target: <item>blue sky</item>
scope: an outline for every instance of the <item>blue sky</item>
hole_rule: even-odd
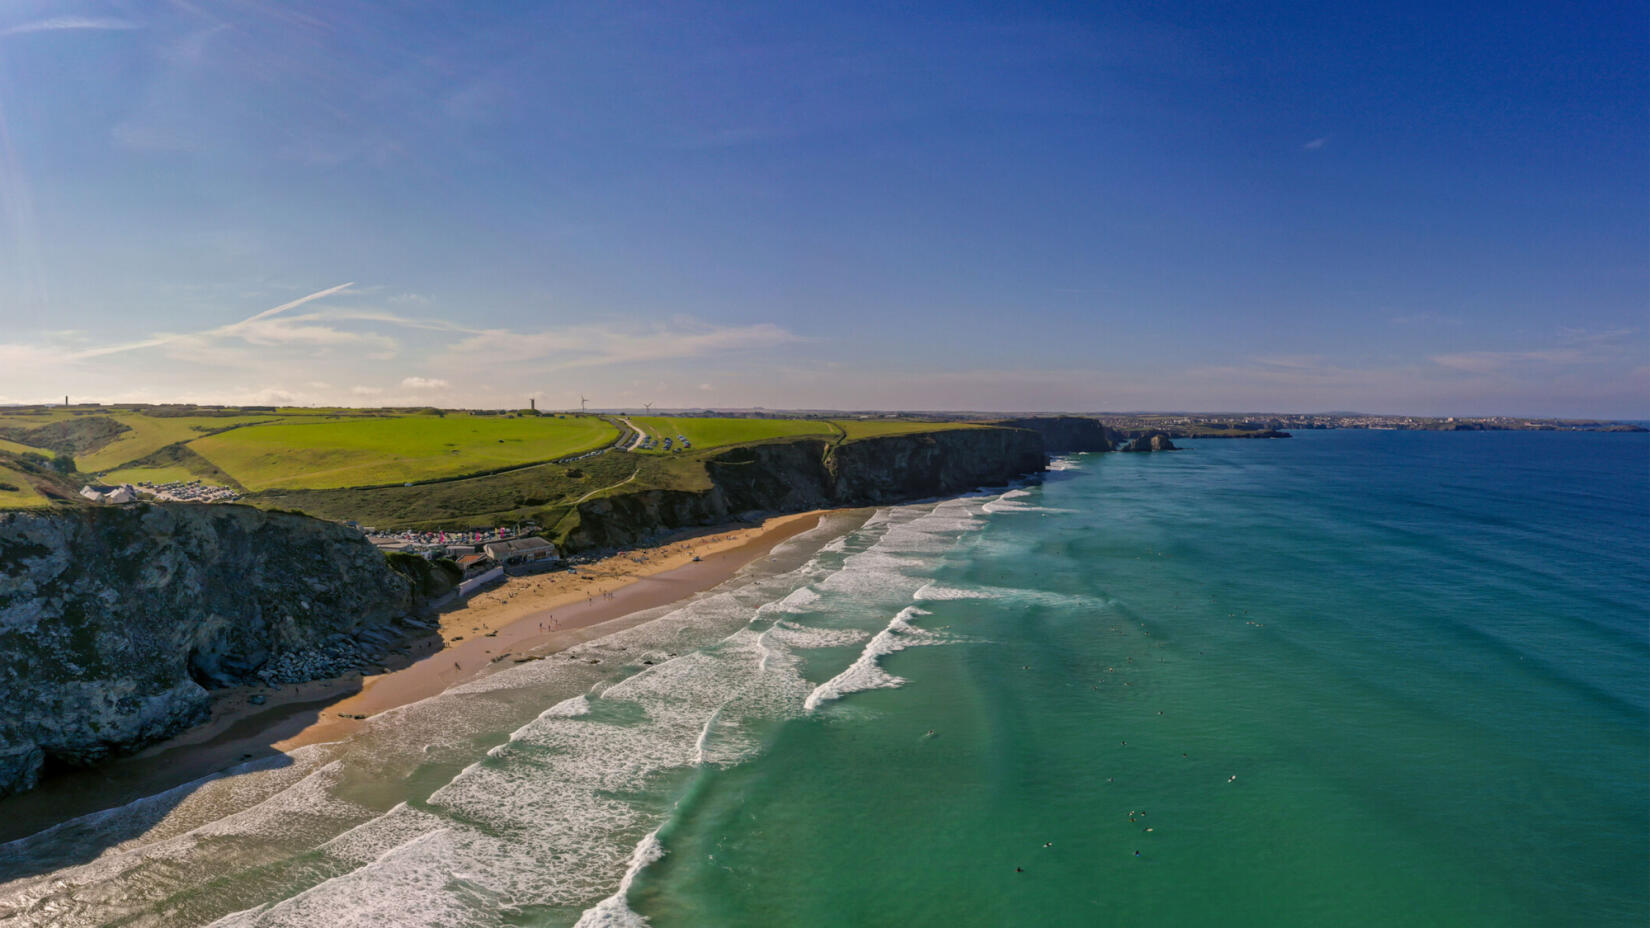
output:
[[[597,405],[1063,410],[1191,409],[1650,417],[1650,59],[1646,5],[1132,3],[1055,5],[715,4],[34,3],[0,3],[0,403],[51,399],[473,405],[576,405],[581,390]]]

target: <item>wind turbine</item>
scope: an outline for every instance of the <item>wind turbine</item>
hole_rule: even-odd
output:
[[[643,404],[646,411],[650,413],[653,403],[649,402]]]
[[[580,396],[581,402],[581,412],[586,411],[587,407],[587,399],[581,392]]]

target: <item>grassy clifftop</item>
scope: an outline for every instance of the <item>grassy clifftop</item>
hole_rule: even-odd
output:
[[[546,461],[600,449],[618,439],[619,430],[603,418],[507,417],[454,414],[442,416],[408,416],[389,418],[282,421],[230,430],[190,442],[191,449],[251,490],[339,488],[435,479]]]
[[[774,443],[813,442],[818,458],[834,447],[885,438],[987,428],[979,423],[911,419],[552,415],[425,410],[298,410],[167,407],[84,407],[23,410],[0,416],[0,465],[20,468],[23,454],[33,470],[0,476],[0,509],[45,506],[53,494],[78,505],[75,493],[83,482],[204,482],[246,491],[246,503],[268,509],[296,510],[336,521],[352,520],[379,528],[481,528],[532,522],[563,536],[576,527],[578,507],[610,497],[647,492],[704,493],[715,484],[706,464],[731,450]],[[649,448],[629,451],[633,430],[655,439]],[[55,453],[63,456],[56,469],[44,465]],[[669,452],[661,447],[666,437],[675,440]]]

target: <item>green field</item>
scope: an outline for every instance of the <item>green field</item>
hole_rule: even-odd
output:
[[[57,409],[41,414],[35,414],[29,415],[15,414],[0,415],[0,427],[13,427],[32,428],[49,424],[53,422],[74,417],[74,413],[64,409]]]
[[[458,476],[556,459],[600,448],[617,439],[618,430],[599,417],[510,417],[451,414],[444,416],[364,417],[248,426],[194,440],[187,446],[249,489],[318,489],[377,485]]]
[[[832,420],[832,423],[842,430],[847,440],[851,440],[872,437],[967,428],[977,428],[982,426],[973,423],[950,421],[878,420]]]
[[[125,467],[106,473],[102,478],[102,482],[110,485],[133,484],[148,482],[156,484],[177,483],[185,483],[193,480],[200,479],[200,475],[181,465],[169,465],[157,467]]]
[[[645,416],[629,418],[638,428],[660,440],[685,436],[695,452],[723,446],[781,438],[812,436],[833,439],[839,436],[839,432],[824,420]],[[663,448],[657,446],[648,453],[664,454]]]
[[[76,458],[76,466],[82,473],[95,474],[141,459],[168,445],[199,438],[208,432],[245,424],[272,421],[274,416],[154,417],[128,412],[117,412],[109,416],[131,429],[103,446]]]
[[[246,502],[262,507],[297,509],[330,519],[353,519],[382,527],[479,527],[533,521],[554,532],[577,524],[575,508],[583,500],[644,489],[694,491],[710,486],[704,460],[731,446],[799,438],[832,442],[978,426],[974,423],[899,419],[787,419],[674,416],[631,416],[631,423],[659,441],[649,452],[600,454],[564,464],[547,463],[607,447],[619,437],[613,422],[598,416],[439,415],[422,410],[284,409],[274,412],[223,409],[221,415],[201,415],[188,406],[159,408],[184,415],[151,415],[146,407],[43,408],[38,415],[0,415],[0,424],[17,435],[52,426],[40,439],[83,449],[73,455],[78,472],[61,477],[43,469],[28,479],[0,479],[18,490],[0,492],[0,509],[49,504],[34,485],[43,480],[68,495],[98,473],[107,483],[169,483],[198,479],[255,493]],[[684,435],[692,448],[666,453],[658,445]],[[0,452],[49,451],[11,441],[0,441]],[[108,421],[113,420],[129,429],[112,436]],[[36,468],[15,458],[0,467]]]
[[[30,508],[48,505],[48,500],[35,491],[31,482],[25,474],[7,467],[0,466],[0,509],[21,508]]]
[[[0,439],[0,451],[8,451],[14,453],[35,453],[48,457],[56,457],[55,452],[47,449],[34,447],[3,439]]]
[[[99,407],[88,409],[49,409],[44,414],[0,416],[0,428],[36,429],[56,423],[110,419],[126,427],[126,431],[105,442],[75,455],[77,469],[84,474],[92,475],[139,460],[166,446],[202,437],[205,433],[248,423],[273,421],[274,416],[151,416],[139,411],[115,407]],[[52,450],[11,440],[0,439],[0,450],[18,453],[27,451],[55,457]]]

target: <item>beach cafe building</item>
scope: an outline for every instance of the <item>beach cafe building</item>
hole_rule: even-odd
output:
[[[542,538],[530,537],[487,543],[482,547],[486,555],[499,564],[508,566],[556,560],[557,553],[554,545]]]

